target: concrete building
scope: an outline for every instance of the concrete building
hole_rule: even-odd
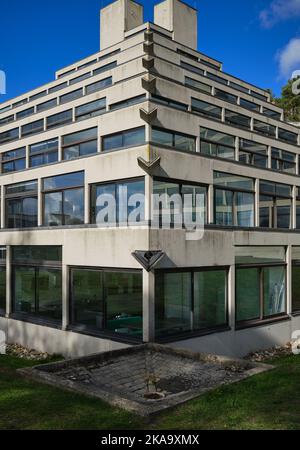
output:
[[[0,105],[1,203],[0,328],[6,332],[8,341],[49,352],[75,356],[153,341],[200,351],[231,355],[244,355],[250,351],[286,343],[300,326],[300,129],[284,122],[283,111],[271,103],[268,92],[223,71],[220,62],[197,51],[197,11],[178,0],[166,0],[155,7],[155,23],[144,23],[142,6],[130,0],[118,0],[101,11],[101,51],[57,72],[53,82]],[[180,208],[175,203],[154,205],[153,194],[174,194],[184,201]],[[177,218],[202,217],[205,232],[188,229],[186,219],[180,224]],[[117,212],[105,213],[111,198],[116,200]],[[136,221],[128,220],[133,213]]]

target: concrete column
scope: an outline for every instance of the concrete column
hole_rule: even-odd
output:
[[[42,184],[42,179],[39,178],[38,181],[38,226],[42,226],[43,224],[43,203]]]
[[[213,224],[214,222],[214,187],[213,185],[209,185],[208,190],[208,202],[207,200],[208,205],[207,206],[208,224]]]
[[[150,175],[146,175],[145,178],[145,221],[150,225],[152,217],[152,203],[153,183],[153,179]]]
[[[200,141],[200,136],[198,135],[196,139],[196,152],[199,153],[201,152]]]
[[[145,141],[147,142],[151,142],[152,134],[152,129],[151,125],[147,124],[145,126]]]
[[[26,168],[30,168],[30,158],[29,154],[30,150],[30,146],[28,144],[26,147],[26,161],[25,165],[26,163]]]
[[[10,317],[12,310],[12,292],[11,283],[12,275],[11,277],[12,271],[12,263],[11,265],[12,257],[12,250],[11,246],[7,246],[6,249],[6,318]]]
[[[259,209],[260,199],[260,183],[259,179],[256,179],[255,182],[255,226],[258,227],[260,226],[260,213]]]
[[[299,154],[297,154],[295,155],[296,159],[295,157],[296,167],[296,175],[299,175],[300,171],[299,170],[299,165],[300,161]]]
[[[62,330],[66,330],[68,326],[70,321],[69,318],[69,310],[70,312],[69,305],[69,274],[68,267],[65,263],[62,266]]]
[[[287,280],[286,278],[287,288],[286,290],[287,294],[287,314],[291,314],[292,312],[292,247],[290,244],[287,248],[286,254],[287,272]]]
[[[292,191],[292,212],[291,223],[291,227],[292,229],[296,229],[297,225],[297,210],[296,212],[297,204],[296,198],[297,194],[297,187],[295,186],[293,186]]]
[[[4,185],[1,185],[1,206],[0,204],[1,210],[1,228],[5,228],[6,224],[5,223],[5,189]]]
[[[235,160],[238,161],[239,161],[239,149],[240,139],[241,138],[237,137],[235,139]]]
[[[235,328],[235,312],[236,308],[235,301],[236,303],[235,294],[235,265],[231,265],[229,269],[228,278],[228,314],[229,318],[228,319],[230,328],[233,329]]]
[[[87,183],[85,183],[84,188],[84,222],[85,224],[89,224],[90,220],[90,211],[89,192],[89,184]]]
[[[272,147],[270,146],[268,146],[268,168],[271,169],[272,167]]]
[[[148,342],[153,342],[155,338],[155,278],[154,273],[143,270],[143,342],[147,343]]]

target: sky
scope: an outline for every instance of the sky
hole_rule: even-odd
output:
[[[300,0],[185,0],[189,4],[198,9],[198,50],[224,63],[223,70],[255,85],[264,88],[271,88],[277,96],[281,93],[281,88],[296,70],[300,70]],[[0,103],[13,98],[53,80],[55,71],[99,51],[99,9],[112,1],[108,0],[2,0],[0,11],[0,69],[6,73],[6,95],[0,95]],[[159,1],[153,0],[139,0],[145,7],[144,21],[153,21],[153,5]]]

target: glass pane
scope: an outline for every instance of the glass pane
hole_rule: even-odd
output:
[[[194,99],[192,97],[192,110],[200,113],[207,116],[216,118],[220,120],[221,120],[222,110],[222,108],[208,103],[200,100]]]
[[[277,221],[277,228],[283,228],[287,229],[290,228],[291,224],[291,209],[292,203],[290,199],[277,199],[276,201]]]
[[[243,227],[254,227],[254,194],[247,193],[237,192],[235,196],[236,205],[237,221],[237,225]]]
[[[232,188],[237,189],[255,190],[254,189],[254,183],[253,179],[239,176],[222,172],[214,172],[214,184]]]
[[[212,141],[218,144],[221,144],[230,146],[235,147],[235,139],[233,136],[216,131],[209,129],[201,127],[200,134],[200,138],[205,140]]]
[[[145,141],[145,129],[146,128],[142,127],[137,129],[131,130],[124,132],[124,139],[123,143],[124,147],[126,147],[143,144]]]
[[[5,266],[0,266],[0,311],[4,312],[6,309],[6,270]]]
[[[64,149],[63,152],[63,156],[64,160],[69,160],[77,158],[80,156],[79,149],[79,145],[75,145],[77,146],[72,146]]]
[[[26,168],[26,159],[24,158],[25,159],[20,159],[2,164],[2,169],[4,173],[22,170]]]
[[[94,128],[67,135],[63,137],[63,145],[71,145],[75,143],[82,142],[92,139],[97,139],[97,127]]]
[[[106,321],[106,329],[115,333],[136,336],[142,336],[143,319],[142,304],[143,291],[142,286],[142,273],[118,272],[104,272],[105,286]]]
[[[37,227],[38,222],[37,215],[37,208],[38,210],[37,201],[37,197],[28,197],[24,198],[7,200],[6,203],[7,225],[8,228],[24,228]]]
[[[194,329],[202,329],[220,326],[221,325],[225,325],[227,321],[226,290],[226,271],[208,271],[206,272],[199,272],[194,274]]]
[[[64,188],[80,186],[84,184],[84,172],[76,172],[68,174],[62,175],[43,179],[43,184],[44,190],[48,190]]]
[[[300,311],[300,266],[293,265],[292,272],[292,312],[296,312]]]
[[[191,219],[194,224],[196,220],[200,219],[202,221],[197,225],[205,224],[207,221],[206,207],[207,201],[207,188],[200,186],[193,186],[183,185],[181,189],[183,200],[184,224],[188,225],[187,217]],[[187,196],[192,196],[192,207],[190,210],[187,205]]]
[[[175,134],[175,146],[177,149],[194,152],[195,150],[196,152],[196,142],[195,138],[190,137],[181,135]]]
[[[93,222],[99,225],[104,224],[116,224],[116,211],[114,206],[114,208],[112,216],[107,212],[102,218],[104,211],[101,215],[101,211],[105,209],[105,213],[108,206],[108,201],[113,201],[116,207],[116,186],[113,182],[112,184],[93,186],[92,189],[92,202],[93,218]]]
[[[29,267],[15,267],[14,272],[14,312],[19,312],[31,314],[35,314],[35,268]]]
[[[30,155],[31,155],[38,153],[47,152],[51,150],[58,150],[58,139],[53,139],[55,140],[51,140],[36,144],[30,146]]]
[[[152,141],[156,143],[168,146],[173,146],[173,134],[170,132],[165,131],[154,128],[152,130]]]
[[[63,212],[64,220],[63,225],[79,225],[84,223],[84,191],[81,187],[80,189],[76,189],[68,190],[64,191]]]
[[[237,322],[258,319],[260,318],[260,269],[256,268],[250,269],[236,269],[236,316]]]
[[[271,267],[262,269],[263,271],[264,301],[264,316],[267,317],[279,314],[284,313],[286,308],[285,304],[286,300],[286,272],[285,267]]]
[[[259,210],[260,218],[260,227],[265,228],[272,228],[274,224],[274,201],[273,197],[265,196],[260,196]]]
[[[33,167],[38,167],[38,166],[50,164],[58,161],[58,152],[56,151],[48,153],[44,153],[39,155],[31,156],[30,159],[30,166]]]
[[[13,261],[16,262],[33,261],[37,262],[46,261],[61,262],[62,258],[62,246],[13,246]]]
[[[32,181],[14,184],[6,186],[6,194],[12,194],[30,192],[37,192],[37,181]]]
[[[272,263],[285,262],[286,254],[285,247],[276,247],[254,246],[247,247],[236,247],[235,250],[236,260],[236,264],[263,264]]]
[[[107,136],[103,138],[103,150],[105,151],[115,149],[124,147],[123,146],[123,138],[122,134],[114,134],[116,135]]]
[[[61,270],[53,269],[42,268],[38,269],[37,288],[38,306],[37,313],[40,317],[47,318],[59,321],[63,320],[62,319],[62,274]]]
[[[233,226],[233,193],[230,191],[215,189],[215,222],[217,225],[228,226]]]
[[[56,226],[63,225],[63,221],[62,198],[62,192],[55,193],[44,194],[44,226]]]
[[[153,221],[155,222],[159,221],[159,224],[175,224],[175,213],[179,213],[175,209],[175,203],[180,195],[180,185],[176,183],[154,180],[153,189],[154,200],[153,209]],[[180,211],[180,219],[181,217],[181,209]],[[181,203],[181,197],[180,199],[180,205]]]
[[[92,141],[80,144],[80,156],[86,156],[88,155],[97,153],[97,140],[93,140],[95,141]]]
[[[191,273],[186,273],[167,273],[163,274],[159,273],[156,276],[156,289],[155,312],[155,318],[156,334],[159,336],[164,336],[170,334],[178,334],[187,331],[191,331],[192,290]]]
[[[88,328],[100,330],[104,328],[104,316],[103,293],[103,275],[101,271],[84,270],[78,269],[72,269],[72,311],[73,323],[82,325]]]

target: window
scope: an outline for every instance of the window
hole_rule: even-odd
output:
[[[224,173],[220,172],[214,172],[215,218],[216,225],[225,226],[254,227],[254,182],[252,179]]]
[[[108,64],[94,70],[93,73],[94,76],[105,72],[106,71],[110,70],[116,67],[117,67],[117,61],[115,61]]]
[[[195,112],[199,113],[206,116],[221,120],[222,114],[222,108],[203,101],[193,98],[192,99],[192,111]]]
[[[170,271],[157,271],[155,278],[155,324],[157,337],[164,337],[170,335],[178,335],[187,332],[203,332],[226,327],[227,323],[227,271],[223,269],[219,269],[215,268],[214,270],[203,270],[199,269],[192,271],[184,271],[180,272]]]
[[[254,119],[254,131],[267,136],[274,137],[276,136],[276,127],[263,122],[257,121],[259,120]]]
[[[58,78],[62,78],[66,76],[75,72],[76,70],[76,68],[73,68],[65,72],[58,75]]]
[[[278,131],[278,138],[289,143],[297,145],[298,141],[298,134],[290,132],[286,130],[279,128]]]
[[[17,113],[16,115],[16,119],[21,119],[29,116],[33,114],[34,114],[34,107],[32,107]]]
[[[5,194],[6,210],[6,228],[32,228],[38,226],[38,189],[37,180],[26,182],[6,186]]]
[[[53,99],[48,101],[37,105],[37,112],[39,112],[44,111],[53,107],[57,106],[57,98],[55,98]]]
[[[243,92],[249,94],[249,89],[243,86],[232,81],[230,81],[229,84],[231,87],[241,92]]]
[[[219,89],[215,88],[215,97],[216,97],[222,100],[230,103],[237,104],[237,100],[238,100],[237,96],[234,95]]]
[[[53,247],[39,246],[33,247],[24,246],[20,247],[13,247],[12,251],[13,273],[13,311],[14,313],[30,319],[34,318],[45,321],[60,324],[62,320],[62,288],[61,247]]]
[[[174,181],[158,179],[155,179],[153,183],[153,202],[152,219],[153,225],[160,227],[174,226],[175,224],[180,227],[184,226],[189,227],[195,225],[201,226],[207,223],[207,186],[192,184],[186,184]]]
[[[21,135],[22,137],[38,133],[44,130],[44,120],[42,119],[28,124],[21,127]]]
[[[28,99],[26,98],[24,99],[23,99],[12,104],[12,108],[16,108],[23,105],[28,103]]]
[[[145,143],[145,127],[141,127],[130,130],[127,130],[122,132],[111,135],[105,136],[102,141],[103,147],[103,151],[105,151],[123,148],[137,146],[141,145]]]
[[[188,105],[171,99],[155,95],[152,95],[151,99],[154,101],[167,106],[184,111],[188,111]]]
[[[43,196],[44,206],[43,225],[48,226],[79,225],[84,223],[84,172],[79,172],[70,174],[60,175],[55,177],[45,178],[43,181]]]
[[[58,127],[64,124],[71,123],[72,121],[72,110],[68,110],[63,112],[47,117],[47,129]]]
[[[75,84],[86,79],[91,77],[91,73],[89,72],[87,73],[86,73],[70,80],[69,83],[71,85]]]
[[[78,120],[84,120],[93,117],[98,116],[106,112],[106,98],[103,98],[80,106],[79,106],[75,108],[75,119]]]
[[[268,100],[267,96],[261,94],[256,92],[256,91],[251,90],[250,92],[250,96],[251,95],[256,98],[258,99],[266,102]]]
[[[0,315],[4,315],[6,311],[6,247],[1,247],[0,250]]]
[[[86,269],[78,268],[71,268],[71,323],[73,327],[81,329],[82,331],[101,332],[142,339],[142,325],[143,321],[142,304],[143,291],[142,284],[142,272],[131,270],[111,270],[92,268]]]
[[[42,142],[37,144],[31,145],[29,150],[30,160],[30,167],[35,167],[48,164],[53,163],[58,161],[58,138]]]
[[[88,95],[95,92],[99,91],[107,87],[112,85],[112,77],[109,77],[95,83],[91,84],[86,87],[86,94]]]
[[[92,185],[91,192],[91,222],[100,225],[108,225],[112,226],[118,224],[126,225],[129,223],[136,224],[145,220],[145,203],[144,205],[145,188],[144,179],[136,179],[128,181],[122,181],[111,183]],[[112,209],[107,208],[111,205]]]
[[[201,127],[200,132],[200,149],[201,153],[212,156],[216,156],[222,158],[235,160],[235,137],[230,135],[215,131],[207,128]]]
[[[289,229],[291,226],[291,217],[292,195],[292,190],[290,186],[263,181],[260,181],[260,227],[269,228],[282,228]]]
[[[47,90],[43,90],[45,91],[42,91],[34,95],[29,97],[29,101],[33,101],[47,95]]]
[[[97,153],[97,145],[98,141],[97,136],[97,127],[91,129],[82,131],[64,136],[62,139],[63,159],[68,160]]]
[[[178,48],[177,49],[177,53],[188,58],[197,62],[198,62],[198,57],[187,52]]]
[[[296,173],[296,155],[292,153],[279,149],[275,148],[272,148],[272,169],[283,172],[294,174]]]
[[[9,142],[14,140],[19,139],[19,128],[17,128],[1,133],[0,134],[0,144],[2,144],[6,142]]]
[[[94,64],[97,63],[97,59],[95,59],[78,66],[78,70],[80,70],[84,68]]]
[[[281,120],[281,112],[280,112],[263,107],[263,114],[268,117],[272,118],[276,120]]]
[[[279,262],[277,262],[278,257],[273,263],[268,259],[263,257],[264,254],[268,256],[269,248],[262,247],[258,250],[261,254],[259,259],[253,257],[253,263],[242,262],[245,257],[241,258],[241,264],[238,257],[236,261],[236,321],[239,326],[245,326],[268,319],[284,315],[286,314],[286,270],[284,258]],[[279,253],[284,255],[284,248],[273,248],[274,252]],[[251,246],[246,252],[251,252]]]
[[[56,92],[67,87],[68,87],[68,83],[67,82],[63,82],[65,83],[62,83],[52,87],[53,88],[49,88],[49,94],[55,92]]]
[[[180,62],[181,67],[191,72],[192,72],[196,73],[200,75],[204,75],[204,70],[198,67],[196,67],[193,65],[187,63],[183,61]]]
[[[219,76],[209,72],[208,71],[206,75],[207,77],[208,78],[221,84],[228,85],[228,80],[225,79]]]
[[[242,98],[240,100],[240,106],[241,106],[249,110],[253,111],[260,112],[260,106],[255,103],[249,101]]]
[[[152,126],[152,141],[153,143],[171,147],[181,150],[195,152],[196,150],[196,138],[194,137],[174,132],[176,131],[169,131],[162,129],[157,128]]]
[[[13,122],[15,119],[14,115],[9,115],[11,116],[8,116],[4,118],[0,119],[0,126],[6,124]]]
[[[23,147],[22,148],[2,153],[2,172],[5,173],[17,171],[22,170],[26,168],[26,149],[27,148]]]
[[[240,138],[239,141],[239,161],[245,164],[251,165],[262,168],[268,168],[268,148],[266,145],[257,143],[255,142]]]
[[[188,77],[185,77],[185,85],[192,88],[204,93],[211,95],[212,87],[206,84]]]
[[[82,88],[77,90],[76,90],[69,93],[63,95],[59,97],[59,100],[60,104],[63,104],[68,102],[71,101],[75,100],[83,96],[83,92]]]
[[[115,103],[110,105],[110,110],[115,110],[127,107],[141,102],[142,101],[146,100],[146,95],[144,94],[142,95],[141,95],[127,99],[123,101]]]
[[[225,113],[225,121],[230,124],[239,127],[239,128],[250,129],[251,125],[251,121],[250,117],[239,114],[232,111],[226,110]]]

